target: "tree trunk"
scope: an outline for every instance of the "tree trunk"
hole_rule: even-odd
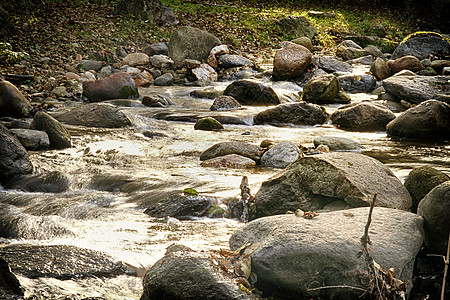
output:
[[[117,14],[131,14],[139,17],[143,19],[148,20],[154,24],[160,25],[168,23],[166,24],[174,25],[178,23],[175,16],[173,12],[170,8],[164,7],[159,0],[121,0],[116,7],[114,12]]]

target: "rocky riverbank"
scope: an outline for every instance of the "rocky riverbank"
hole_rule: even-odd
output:
[[[178,115],[167,112],[154,115],[158,120],[192,122],[192,130],[208,130],[212,134],[237,124],[246,128],[266,124],[282,127],[297,126],[334,126],[345,131],[385,132],[391,140],[423,141],[447,145],[450,138],[450,44],[447,38],[435,33],[415,34],[398,46],[392,54],[384,53],[372,45],[361,46],[350,40],[343,41],[336,50],[337,57],[315,55],[307,37],[281,44],[274,54],[273,69],[264,69],[255,62],[233,53],[213,34],[188,26],[175,30],[169,42],[152,44],[138,52],[123,53],[121,61],[111,65],[101,61],[81,60],[56,78],[49,78],[40,93],[25,96],[9,81],[0,81],[0,157],[0,182],[5,189],[20,189],[30,192],[59,193],[68,189],[67,179],[63,173],[35,173],[28,152],[70,148],[74,145],[68,128],[75,126],[106,128],[131,128],[133,123],[122,107],[169,107],[175,103],[162,95],[141,97],[142,88],[178,85],[194,88],[195,94],[214,101],[208,113]],[[217,198],[187,193],[155,202],[144,209],[152,217],[181,218],[225,216],[240,218],[248,212],[251,221],[231,237],[229,250],[218,252],[198,252],[183,248],[172,249],[145,273],[142,299],[201,299],[252,299],[260,297],[293,298],[357,299],[362,293],[371,289],[373,276],[368,268],[360,239],[367,221],[371,199],[377,193],[377,205],[372,214],[370,254],[379,265],[379,270],[390,280],[387,293],[417,297],[422,293],[434,296],[437,289],[424,279],[428,276],[440,277],[439,270],[425,270],[423,253],[445,254],[450,227],[449,220],[448,175],[435,169],[416,169],[407,177],[405,185],[380,161],[358,152],[359,145],[353,141],[331,136],[315,140],[314,147],[306,147],[287,140],[265,140],[259,145],[229,140],[216,143],[196,157],[204,168],[279,168],[274,176],[264,182],[254,197],[243,197],[224,206]],[[24,276],[56,277],[67,271],[65,265],[52,264],[57,276],[31,271],[44,268],[48,259],[38,266],[10,260],[9,247],[1,247],[12,270]],[[104,256],[92,272],[93,277],[116,276],[127,272],[125,267]],[[250,120],[227,114],[249,106],[262,108]],[[350,93],[374,93],[379,99],[352,103]],[[13,219],[10,225],[0,229],[3,238],[20,237]],[[281,81],[299,88],[299,92],[279,93],[272,85]],[[4,281],[4,293],[20,294],[15,281]],[[352,71],[361,65],[370,66],[370,73],[356,74]],[[329,114],[324,107],[327,103],[334,105],[335,111]],[[427,171],[440,179],[429,183]],[[48,102],[46,93],[54,95],[58,101]],[[71,255],[80,256],[79,250],[69,249]]]

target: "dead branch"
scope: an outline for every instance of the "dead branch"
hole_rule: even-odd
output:
[[[443,280],[441,294],[441,300],[444,300],[445,289],[447,273],[448,271],[449,262],[450,250],[450,231],[449,234],[448,245],[447,250],[446,257],[444,257],[444,261],[445,263]]]
[[[231,8],[239,8],[235,6],[225,5],[217,4],[207,3],[195,1],[183,1],[184,3],[188,3],[201,5],[208,6],[218,7]]]
[[[314,291],[326,289],[342,288],[346,288],[350,289],[357,290],[365,292],[368,292],[368,290],[360,287],[357,287],[345,285],[338,285],[334,286],[327,286],[315,288],[309,289],[306,290],[309,291]]]
[[[242,223],[243,222],[248,222],[249,214],[249,209],[250,203],[253,199],[253,196],[251,195],[247,176],[243,176],[240,186],[241,192],[241,201],[243,206],[243,210],[241,218]]]
[[[378,294],[379,296],[383,295],[379,285],[378,280],[379,276],[378,274],[378,270],[375,266],[375,262],[371,254],[369,249],[369,245],[371,245],[371,242],[369,236],[369,229],[372,219],[372,215],[373,211],[376,201],[377,193],[375,193],[370,207],[368,219],[365,228],[364,234],[361,239],[361,243],[363,247],[363,250],[365,254],[365,258],[369,268],[373,276],[373,280],[375,281],[375,287],[377,288]]]

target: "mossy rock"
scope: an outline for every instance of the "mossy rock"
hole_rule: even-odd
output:
[[[139,94],[137,90],[135,90],[131,87],[127,85],[126,85],[122,87],[119,93],[119,98],[128,99],[133,99],[139,97]]]
[[[444,182],[450,180],[450,177],[444,173],[432,167],[428,166],[423,166],[414,169],[410,172],[405,181],[404,184],[406,188],[409,192],[412,198],[412,212],[416,212],[419,203],[432,189]]]
[[[223,130],[224,128],[222,124],[214,118],[207,117],[205,118],[199,119],[194,126],[194,129],[197,130],[203,130],[210,131]]]

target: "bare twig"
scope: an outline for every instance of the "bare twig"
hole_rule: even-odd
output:
[[[441,300],[444,300],[445,289],[447,273],[448,271],[449,262],[450,250],[450,231],[449,234],[448,245],[447,250],[446,257],[444,257],[444,261],[445,263],[443,280],[441,294]]]
[[[249,206],[250,206],[249,202],[252,201],[253,197],[251,194],[248,182],[248,180],[247,176],[243,176],[240,186],[241,192],[241,201],[243,206],[243,210],[241,218],[242,223],[243,222],[248,222],[249,214]]]
[[[309,289],[306,291],[314,291],[326,289],[343,288],[345,288],[357,290],[365,292],[369,291],[365,289],[364,288],[351,286],[345,285],[337,285],[335,286],[327,286],[315,288]]]

